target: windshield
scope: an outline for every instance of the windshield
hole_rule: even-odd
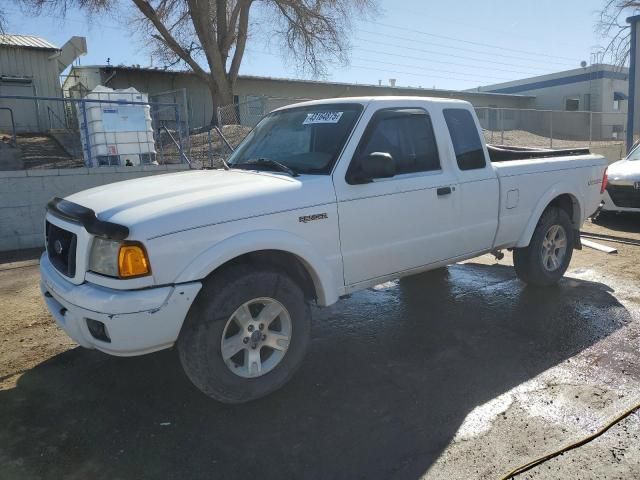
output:
[[[633,161],[640,160],[640,144],[637,144],[629,154],[627,158],[627,160]]]
[[[296,173],[329,174],[363,108],[361,104],[327,104],[287,109],[271,113],[267,116],[254,128],[227,161],[232,168],[262,167],[274,170],[278,163],[288,168]]]

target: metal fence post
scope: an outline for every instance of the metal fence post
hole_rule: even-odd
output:
[[[82,108],[83,122],[83,127],[85,139],[85,147],[86,151],[85,164],[86,167],[92,167],[91,148],[91,144],[89,136],[89,132],[88,125],[86,109],[86,101],[83,99],[81,99],[80,102]]]
[[[160,157],[162,164],[165,164],[164,157],[164,149],[163,145],[161,128],[159,126],[158,131],[158,136],[160,152]]]
[[[207,132],[207,140],[208,142],[207,155],[210,167],[213,167],[213,154],[212,150],[211,133],[211,128],[209,128]]]
[[[495,109],[491,107],[490,106],[488,110],[489,120],[489,127],[491,130],[491,143],[493,143],[493,131],[496,127],[496,125],[492,125],[493,123],[491,120],[491,112],[495,112]]]
[[[190,154],[191,152],[191,141],[189,121],[189,113],[187,99],[186,88],[183,88],[182,91],[183,103],[185,118],[185,129],[187,136],[187,153]]]
[[[182,130],[181,125],[180,114],[179,109],[177,103],[174,108],[175,113],[176,117],[178,137],[178,145],[179,153],[182,163],[182,158],[184,157],[183,146]]]
[[[553,146],[553,111],[550,111],[550,147],[552,150]]]

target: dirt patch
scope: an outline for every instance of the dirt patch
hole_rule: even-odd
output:
[[[46,359],[75,346],[73,342],[57,327],[42,301],[37,272],[37,260],[18,260],[0,264],[0,310],[4,313],[3,320],[0,324],[0,380],[7,381],[17,374],[31,368]]]

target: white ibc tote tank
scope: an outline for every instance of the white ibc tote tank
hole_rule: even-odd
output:
[[[139,92],[133,87],[125,89],[116,90],[100,85],[93,89],[84,99],[91,100],[103,100],[129,102],[144,102],[148,105],[87,102],[77,104],[77,112],[85,161],[87,164],[87,134],[92,167],[101,166],[154,164],[156,155],[152,123],[147,94]],[[83,108],[86,108],[87,127],[85,129]]]

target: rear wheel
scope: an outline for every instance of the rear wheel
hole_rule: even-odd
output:
[[[575,233],[570,219],[565,210],[553,207],[545,211],[539,221],[528,247],[515,249],[513,256],[515,269],[519,278],[529,284],[539,286],[549,286],[557,283],[567,270],[572,257]]]
[[[242,403],[262,397],[281,387],[292,377],[304,358],[310,336],[310,309],[302,290],[289,276],[281,272],[270,270],[252,270],[244,266],[235,266],[213,277],[205,284],[189,313],[177,344],[180,359],[185,372],[194,385],[210,397],[225,403]]]

